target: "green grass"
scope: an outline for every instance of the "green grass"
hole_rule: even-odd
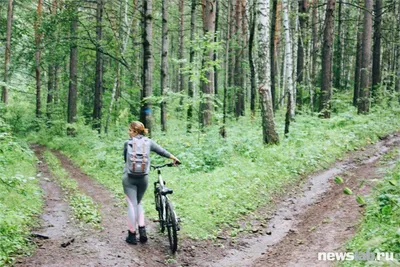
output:
[[[10,135],[8,127],[0,119],[0,266],[9,265],[13,265],[16,256],[28,254],[32,251],[33,247],[29,240],[30,236],[30,228],[38,225],[37,215],[42,211],[42,193],[38,184],[35,167],[37,159],[24,141],[16,139]]]
[[[69,177],[69,174],[62,167],[60,162],[57,157],[53,155],[50,151],[45,151],[44,156],[49,168],[56,180],[67,195],[67,198],[73,212],[74,217],[80,222],[91,225],[96,227],[100,227],[101,217],[99,210],[99,204],[95,203],[92,198],[80,192],[77,181]]]
[[[378,183],[367,202],[366,210],[360,226],[356,234],[346,245],[346,250],[352,252],[358,251],[363,252],[369,251],[372,252],[392,252],[397,254],[397,261],[391,264],[388,262],[372,262],[360,261],[342,262],[343,266],[369,266],[373,265],[386,266],[396,266],[400,265],[400,162],[397,162],[396,166],[386,174],[385,178]]]
[[[297,183],[301,175],[327,167],[346,152],[360,148],[369,143],[375,142],[381,137],[400,129],[400,109],[396,108],[376,108],[368,115],[358,116],[353,108],[326,120],[307,115],[296,115],[296,121],[291,124],[290,133],[286,139],[281,135],[280,146],[266,146],[262,144],[261,123],[259,118],[252,120],[246,117],[230,122],[227,126],[227,140],[220,139],[217,126],[209,127],[205,133],[195,132],[187,135],[185,121],[170,117],[168,134],[162,134],[157,127],[153,131],[153,139],[182,160],[183,164],[180,168],[171,168],[163,170],[163,175],[169,186],[175,190],[171,197],[183,222],[182,233],[195,238],[213,238],[224,228],[229,227],[235,233],[239,227],[236,222],[243,215],[249,214],[258,207],[270,203],[272,195],[283,191],[286,185]],[[121,180],[123,166],[122,149],[123,143],[127,138],[127,124],[116,128],[107,136],[98,137],[96,133],[78,123],[76,137],[56,136],[40,133],[30,138],[52,148],[59,149],[69,156],[88,174],[110,189],[123,200]],[[149,186],[144,203],[148,215],[155,218],[152,191]],[[277,114],[277,132],[283,133],[283,114]],[[151,177],[150,186],[156,178],[154,173]],[[155,162],[164,161],[153,155]]]

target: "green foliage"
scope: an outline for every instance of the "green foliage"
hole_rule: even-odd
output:
[[[38,181],[35,177],[35,166],[36,158],[25,142],[19,139],[14,138],[9,132],[10,126],[6,124],[0,118],[0,219],[0,266],[7,265],[12,265],[15,260],[15,256],[27,253],[31,250],[31,245],[29,241],[30,229],[32,226],[37,225],[36,215],[40,213],[42,202],[40,189],[38,185]]]
[[[363,220],[359,229],[355,236],[350,240],[346,246],[347,251],[358,251],[385,252],[392,252],[399,255],[400,251],[400,188],[398,185],[400,181],[400,162],[397,163],[393,170],[388,171],[384,179],[380,181],[374,189],[372,195],[367,201],[367,205]],[[368,266],[370,262],[355,261],[344,263],[343,266]],[[398,259],[392,266],[399,264]]]

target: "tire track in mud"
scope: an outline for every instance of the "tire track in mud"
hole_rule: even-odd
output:
[[[42,226],[35,230],[36,235],[48,237],[48,239],[35,239],[38,248],[32,256],[20,259],[15,266],[165,266],[164,262],[170,258],[166,241],[162,241],[157,235],[147,243],[134,246],[127,244],[125,240],[127,226],[125,210],[116,206],[117,201],[112,198],[113,194],[76,168],[68,158],[58,152],[54,153],[61,161],[62,167],[66,169],[72,178],[77,180],[80,190],[89,196],[101,206],[100,211],[102,215],[102,229],[98,230],[87,227],[80,227],[71,220],[71,213],[68,203],[64,200],[65,196],[61,189],[54,181],[47,165],[43,160],[43,153],[47,148],[36,145],[33,148],[38,159],[38,171],[41,175],[40,184],[44,193],[45,203],[44,211],[41,217]],[[148,223],[151,232],[155,223]]]
[[[291,190],[279,201],[273,214],[269,216],[267,207],[259,209],[256,214],[260,216],[269,217],[265,226],[250,216],[246,218],[246,223],[251,223],[256,230],[254,234],[241,234],[235,242],[225,242],[224,246],[228,248],[213,253],[216,257],[209,257],[208,261],[197,261],[197,266],[257,266],[261,267],[268,266],[329,266],[330,262],[318,261],[317,252],[327,252],[344,251],[343,246],[346,240],[355,234],[363,209],[356,203],[354,195],[360,194],[364,195],[369,193],[370,187],[361,181],[383,178],[384,173],[380,169],[379,163],[383,156],[392,150],[400,146],[400,134],[393,134],[378,142],[358,151],[348,153],[345,160],[337,162],[327,169],[305,178],[306,182],[303,186]],[[332,179],[339,174],[345,181],[345,185],[335,185]],[[353,196],[344,195],[343,190],[344,186],[351,188],[355,192]],[[389,168],[391,163],[386,162],[384,166]],[[398,154],[395,160],[399,160]]]

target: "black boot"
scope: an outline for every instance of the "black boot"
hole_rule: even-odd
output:
[[[130,244],[137,245],[137,242],[136,233],[133,233],[128,230],[128,236],[126,238],[126,242]]]
[[[139,233],[140,237],[139,239],[141,243],[143,243],[147,242],[148,238],[147,237],[145,226],[140,227],[139,225]]]

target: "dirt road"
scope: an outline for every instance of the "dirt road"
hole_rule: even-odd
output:
[[[41,175],[41,185],[45,194],[45,209],[41,219],[43,226],[34,233],[50,238],[46,239],[35,238],[39,247],[34,255],[19,260],[16,266],[235,266],[330,266],[327,262],[317,261],[317,252],[344,251],[342,246],[355,232],[363,210],[355,200],[355,196],[343,195],[343,186],[351,187],[355,195],[368,193],[370,189],[367,181],[383,177],[383,169],[389,168],[399,157],[399,152],[390,160],[382,160],[384,155],[400,147],[400,135],[389,135],[379,142],[368,146],[364,149],[350,153],[341,161],[335,163],[328,169],[302,178],[301,185],[288,187],[285,195],[276,198],[275,208],[272,212],[270,207],[261,208],[254,214],[244,219],[242,223],[250,223],[253,229],[252,233],[243,233],[234,239],[222,237],[216,241],[194,241],[187,238],[181,240],[178,252],[174,255],[170,254],[166,237],[158,235],[156,223],[148,221],[147,225],[152,237],[146,245],[131,246],[125,243],[126,227],[125,209],[118,207],[116,199],[111,198],[113,194],[83,173],[67,158],[59,152],[55,153],[72,178],[77,180],[81,191],[90,196],[101,205],[102,221],[103,230],[84,229],[71,220],[71,212],[62,191],[54,181],[42,156],[45,148],[38,146],[34,146],[35,153],[40,160],[38,170]],[[339,175],[345,180],[345,185],[334,185],[333,178]]]

